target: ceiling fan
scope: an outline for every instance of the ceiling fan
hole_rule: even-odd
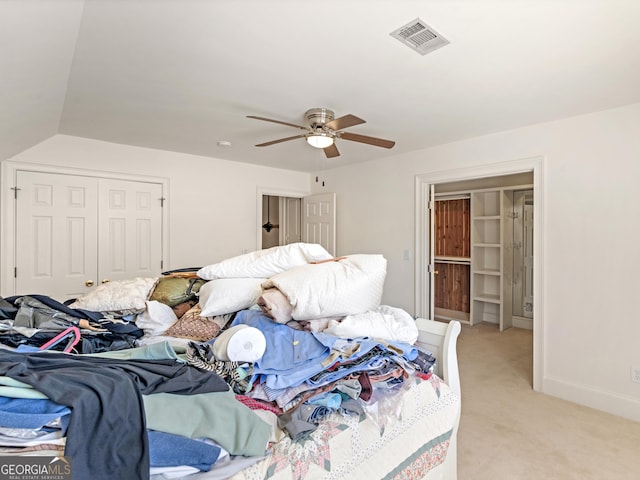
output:
[[[365,123],[365,120],[350,114],[337,118],[332,110],[324,108],[314,108],[307,111],[304,115],[308,126],[304,126],[273,119],[257,116],[249,115],[248,118],[271,122],[305,130],[305,133],[254,145],[258,147],[262,147],[300,138],[306,138],[307,143],[316,148],[323,149],[327,158],[338,157],[340,154],[335,143],[335,139],[342,139],[390,149],[395,145],[394,141],[342,131],[346,128]]]

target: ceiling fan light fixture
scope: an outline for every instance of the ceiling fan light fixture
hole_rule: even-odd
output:
[[[306,139],[308,143],[312,146],[316,148],[322,149],[326,148],[330,146],[334,143],[334,138],[331,136],[324,132],[318,132],[307,135]]]
[[[395,145],[394,141],[365,135],[346,132],[344,129],[366,123],[363,119],[351,114],[347,114],[336,118],[334,112],[325,108],[315,108],[307,111],[305,115],[307,125],[304,126],[269,118],[251,115],[247,116],[250,118],[280,124],[305,130],[305,133],[256,144],[255,147],[263,147],[297,139],[304,138],[311,147],[323,150],[326,158],[333,158],[341,155],[336,145],[336,138],[343,140],[387,148],[391,148]]]

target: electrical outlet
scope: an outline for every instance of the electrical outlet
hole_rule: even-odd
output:
[[[635,383],[640,383],[640,367],[636,366],[632,366],[631,369],[631,381]]]

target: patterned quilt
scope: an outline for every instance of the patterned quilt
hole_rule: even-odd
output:
[[[420,479],[430,470],[444,461],[460,407],[460,400],[439,377],[433,375],[424,381],[416,377],[411,386],[402,394],[380,403],[378,414],[374,411],[361,418],[332,414],[304,441],[294,442],[288,437],[275,444],[271,456],[233,476],[233,480],[263,480],[368,479]]]

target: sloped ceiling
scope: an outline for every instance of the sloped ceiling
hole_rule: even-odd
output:
[[[0,159],[5,159],[57,133],[303,171],[366,161],[462,139],[619,106],[640,101],[640,0],[325,0],[317,2],[286,0],[4,0],[0,1]],[[340,140],[336,143],[342,155],[330,160],[300,139],[258,149],[254,144],[301,133],[290,127],[245,118],[254,114],[302,125],[305,110],[315,107],[329,107],[339,116],[350,113],[368,121],[348,131],[397,141],[392,150]],[[419,17],[451,43],[422,57],[392,37],[389,33]],[[231,142],[230,148],[217,146],[220,140]]]

